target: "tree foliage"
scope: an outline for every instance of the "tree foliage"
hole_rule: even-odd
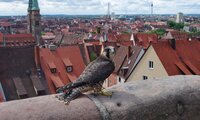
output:
[[[177,23],[173,21],[168,21],[167,23],[169,27],[174,29],[179,30],[183,29],[184,25],[184,23]]]
[[[166,30],[164,29],[156,29],[158,30],[154,30],[148,33],[152,34],[156,34],[160,36],[163,36],[166,32]]]
[[[90,60],[93,61],[97,58],[97,54],[95,52],[91,52],[90,56]]]

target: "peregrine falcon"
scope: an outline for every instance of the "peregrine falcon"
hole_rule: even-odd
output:
[[[105,95],[109,96],[113,94],[108,92],[107,92],[102,89],[103,82],[107,79],[114,70],[115,68],[114,62],[112,60],[115,54],[115,50],[114,47],[111,46],[105,47],[101,55],[95,60],[88,65],[82,73],[77,80],[58,89],[57,88],[57,93],[59,93],[61,94],[56,96],[59,100],[63,101],[67,104],[69,104],[70,101],[75,99],[80,96],[82,92],[87,92],[92,90],[96,93]]]

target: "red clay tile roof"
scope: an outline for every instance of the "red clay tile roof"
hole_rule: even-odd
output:
[[[128,53],[128,47],[124,46],[120,46],[117,51],[115,57],[114,56],[113,60],[115,64],[115,68],[114,72],[117,73],[118,73],[126,58]]]
[[[130,41],[131,35],[132,34],[121,34],[116,36],[117,38],[117,42],[119,42]]]
[[[186,75],[192,75],[192,74],[186,67],[182,62],[178,62],[174,64]]]
[[[68,58],[64,58],[65,59],[62,59],[64,64],[66,65],[64,66],[72,66],[73,65],[69,59]]]
[[[65,85],[63,83],[61,80],[59,77],[60,76],[51,75],[50,78],[54,84],[56,88],[59,88]]]
[[[6,34],[4,35],[0,33],[0,42],[2,45],[3,39],[4,38],[6,42],[5,46],[6,45],[7,47],[18,46],[26,46],[33,45],[35,44],[35,40],[33,36],[31,35],[33,34]]]
[[[0,102],[3,102],[3,97],[1,93],[1,90],[0,92]]]
[[[55,66],[54,62],[50,61],[52,62],[49,62],[47,63],[50,69],[56,69],[56,64]]]
[[[51,76],[53,75],[59,77],[62,83],[64,84],[68,84],[73,81],[77,79],[77,77],[81,74],[85,67],[85,65],[82,58],[80,50],[78,46],[67,46],[65,47],[58,48],[54,51],[50,51],[49,49],[45,48],[41,48],[40,51],[40,56],[41,66],[45,74],[49,88],[51,92],[51,93],[55,93],[56,88],[55,87],[53,84],[54,83],[55,85],[55,81],[52,81]],[[50,62],[54,62],[55,65],[57,70],[56,73],[51,73],[50,68],[49,70],[48,63]],[[71,73],[67,73],[65,64],[69,64],[70,62],[71,66],[72,64],[73,70]],[[66,63],[64,63],[64,61],[68,59],[69,61]],[[61,85],[56,83],[57,85],[57,87]]]
[[[144,47],[145,48],[149,48],[147,47],[151,44],[149,43],[157,43],[158,39],[158,38],[157,34],[153,34],[141,33],[137,33],[135,36],[135,41],[137,45],[140,45]]]
[[[186,33],[177,31],[170,31],[171,34],[174,39],[179,40],[187,40],[189,37],[190,36]]]
[[[199,74],[200,66],[200,53],[200,42],[196,40],[189,41],[187,40],[176,40],[176,49],[174,50],[171,46],[169,42],[170,41],[164,40],[162,41],[160,41],[157,43],[152,44],[154,49],[162,63],[168,74],[169,75],[176,75],[185,74],[189,74],[189,72],[193,74]],[[180,64],[181,62],[181,66]],[[178,63],[178,67],[177,65]]]
[[[12,25],[8,22],[0,22],[0,26],[7,27],[8,27]]]
[[[200,75],[200,70],[199,70],[188,60],[184,60],[184,62],[195,74]]]

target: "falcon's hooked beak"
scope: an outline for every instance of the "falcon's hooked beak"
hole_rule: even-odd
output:
[[[107,46],[109,47],[105,47],[103,51],[102,55],[108,57],[106,58],[112,59],[115,55],[115,48],[112,46]]]

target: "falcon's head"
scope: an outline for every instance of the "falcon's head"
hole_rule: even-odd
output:
[[[108,59],[112,59],[115,55],[115,48],[112,46],[107,46],[109,47],[105,47],[103,51],[102,55],[108,58]]]

